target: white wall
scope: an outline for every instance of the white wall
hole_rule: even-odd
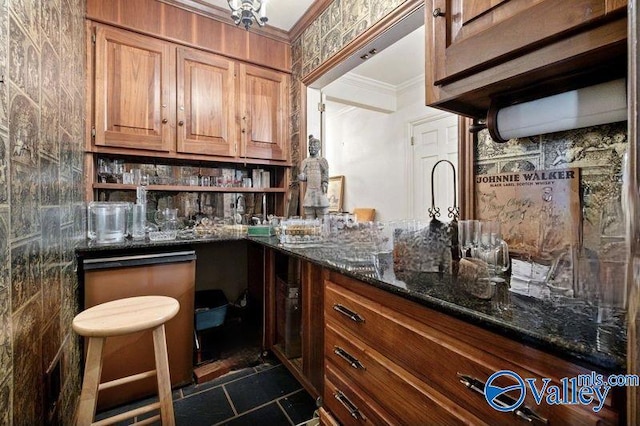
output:
[[[354,207],[371,207],[376,209],[376,219],[382,221],[404,219],[412,217],[408,205],[408,195],[407,156],[410,151],[409,123],[420,118],[443,113],[442,111],[424,106],[424,77],[397,91],[397,106],[394,112],[386,113],[375,110],[332,102],[327,105],[323,153],[328,160],[331,176],[345,175],[343,211],[352,211]]]

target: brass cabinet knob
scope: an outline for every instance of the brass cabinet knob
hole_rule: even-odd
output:
[[[163,120],[162,118],[162,123],[164,124],[168,123],[168,121],[165,117]]]
[[[434,18],[441,17],[441,16],[445,16],[445,13],[439,8],[437,8],[433,10],[432,14]]]
[[[180,120],[178,123],[179,126],[183,126],[184,125],[184,121]]]

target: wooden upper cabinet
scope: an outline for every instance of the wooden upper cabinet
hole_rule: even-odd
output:
[[[239,64],[240,100],[241,156],[253,158],[276,160],[286,160],[288,153],[288,107],[289,79],[287,74],[248,65]]]
[[[605,63],[625,56],[626,34],[626,0],[572,0],[568,1],[536,0],[427,0],[426,18],[427,50],[427,104],[471,116],[478,116],[485,113],[491,98],[532,87],[543,87],[548,81],[566,77],[566,81],[555,83],[557,87],[566,87],[571,79],[580,86],[578,79],[588,80],[607,79],[605,70],[598,69]]]
[[[177,151],[184,153],[203,154],[221,156],[236,156],[237,128],[235,122],[235,62],[219,56],[191,49],[177,48]]]
[[[94,145],[104,147],[136,150],[135,155],[158,155],[158,151],[165,151],[163,155],[184,158],[214,157],[225,160],[239,161],[241,157],[262,160],[284,161],[288,159],[289,99],[289,74],[257,66],[248,65],[223,56],[96,23],[95,28],[96,41],[94,50],[89,52],[89,57],[95,60],[92,98],[94,102],[91,120],[95,130]]]
[[[96,28],[95,59],[95,145],[129,148],[144,150],[168,151],[172,149],[174,139],[171,128],[175,115],[175,104],[173,93],[175,85],[175,76],[171,65],[175,63],[174,55],[170,44],[159,40],[120,30],[101,26]]]

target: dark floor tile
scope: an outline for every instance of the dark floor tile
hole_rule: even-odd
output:
[[[174,402],[176,425],[197,426],[209,426],[234,416],[234,412],[229,404],[223,389],[218,387],[196,394],[181,399]]]
[[[265,361],[254,367],[255,371],[259,372],[263,371],[268,370],[280,364],[280,362],[276,360],[269,359],[265,359]]]
[[[97,413],[95,417],[95,421],[101,420],[119,414],[136,409],[141,407],[158,401],[158,396],[151,396],[151,397],[131,402],[129,404],[116,407]],[[116,425],[128,425],[134,423],[134,419],[128,419],[121,422],[116,423]],[[153,416],[154,414],[153,412],[148,416]],[[174,392],[174,399],[176,398],[175,391]],[[157,414],[156,410],[155,414]]]
[[[158,401],[158,396],[154,395],[147,398],[131,402],[126,405],[116,407],[97,413],[95,417],[96,421],[132,410]],[[180,388],[172,390],[172,399],[175,401],[182,397]],[[152,417],[159,412],[157,411],[142,415],[140,418]],[[130,419],[123,422],[115,423],[118,425],[125,425],[132,424],[134,421]]]
[[[238,426],[254,426],[258,425],[279,426],[290,426],[291,424],[284,413],[278,405],[275,402],[225,422],[221,425]]]
[[[305,390],[301,389],[301,390],[277,401],[285,411],[294,424],[298,424],[311,419],[316,408],[316,404],[314,400]]]
[[[231,382],[255,373],[254,368],[249,367],[239,370],[230,372],[222,376],[207,382],[199,384],[189,386],[182,388],[182,392],[184,396],[192,395],[192,394]]]
[[[235,407],[239,414],[258,406],[291,393],[302,387],[284,366],[280,365],[273,368],[224,385]]]

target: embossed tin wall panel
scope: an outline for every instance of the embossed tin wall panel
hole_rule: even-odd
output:
[[[8,134],[0,126],[0,205],[8,203],[8,178],[9,172],[8,168],[9,162],[9,144],[8,146],[9,139]],[[2,86],[0,83],[0,91],[2,90]],[[4,236],[8,238],[8,235]]]
[[[38,297],[32,299],[25,307],[13,315],[13,348],[14,374],[18,380],[14,380],[13,395],[13,416],[15,424],[36,425],[43,424],[42,419],[43,408],[42,403],[43,388],[42,383],[42,350],[39,337],[42,331],[42,306]]]
[[[601,261],[607,255],[602,233],[604,210],[609,205],[621,205],[622,175],[622,167],[623,157],[627,149],[627,122],[616,123],[525,138],[511,140],[506,143],[494,143],[486,131],[479,132],[476,150],[475,175],[520,171],[564,169],[576,167],[580,169],[580,192],[582,208],[582,216],[581,243],[579,247],[566,248],[573,251],[576,263],[566,271],[567,282],[558,283],[573,291],[575,296],[593,301],[594,293],[586,281],[590,280],[596,283],[604,278],[593,274],[581,275],[580,264]],[[605,220],[618,222],[605,224],[610,228],[623,226],[623,217],[607,217]],[[550,257],[558,258],[563,255],[549,253]],[[624,269],[620,263],[620,271]]]
[[[0,76],[4,76],[4,83],[0,83],[0,424],[71,424],[80,384],[80,343],[71,330],[71,320],[78,309],[76,277],[74,271],[74,247],[84,236],[82,153],[85,97],[85,39],[84,26],[85,4],[84,0],[51,0],[40,2],[28,0],[0,0]],[[51,361],[62,348],[62,391],[55,419],[50,417],[49,407],[45,406],[43,376]],[[21,380],[13,379],[17,373]]]
[[[404,2],[406,0],[334,0],[322,13],[303,33],[297,42],[301,42],[301,52],[293,49],[293,62],[301,58],[302,76],[306,75],[337,53],[359,35]]]

